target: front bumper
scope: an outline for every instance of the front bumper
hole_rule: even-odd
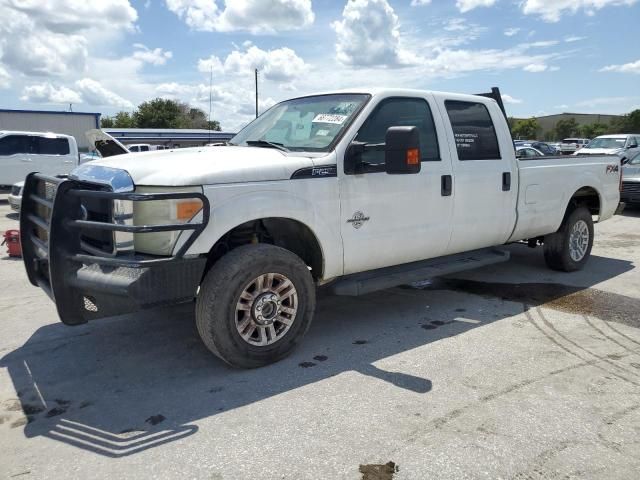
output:
[[[184,257],[185,253],[207,224],[209,217],[209,202],[202,193],[154,193],[114,192],[104,187],[77,180],[49,177],[32,172],[27,178],[24,188],[20,222],[23,257],[28,277],[31,283],[42,288],[55,302],[61,321],[69,325],[81,324],[94,319],[136,311],[142,309],[189,301],[194,298],[206,264],[206,257]],[[195,197],[203,202],[202,221],[198,223],[138,226],[119,224],[104,216],[99,219],[87,218],[87,201],[111,203],[115,200],[126,200],[134,202],[174,199]],[[88,232],[99,232],[107,237],[114,232],[140,233],[181,230],[190,235],[174,257],[160,257],[116,253],[109,254],[88,246],[85,240]]]
[[[640,180],[634,181],[629,181],[623,178],[622,187],[621,194],[620,192],[621,201],[624,201],[630,204],[640,204]]]

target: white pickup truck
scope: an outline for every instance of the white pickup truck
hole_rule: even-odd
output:
[[[544,244],[544,258],[551,268],[570,272],[584,267],[593,243],[593,220],[603,221],[615,214],[619,204],[620,159],[614,156],[544,157],[517,160],[499,94],[467,95],[410,90],[377,89],[336,92],[300,97],[277,104],[246,127],[225,146],[126,154],[81,165],[66,179],[30,174],[24,189],[21,222],[25,267],[32,283],[45,289],[55,301],[62,322],[73,325],[97,318],[182,302],[195,302],[197,328],[206,346],[223,360],[236,367],[258,367],[285,357],[308,331],[314,313],[316,289],[320,285],[338,295],[357,295],[414,281],[507,260],[509,253],[495,247],[522,240],[533,246]],[[102,140],[103,155],[117,152]]]

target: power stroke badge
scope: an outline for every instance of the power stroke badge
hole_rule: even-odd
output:
[[[364,223],[370,220],[370,217],[364,215],[361,211],[358,211],[354,213],[353,217],[347,220],[347,223],[350,223],[356,229],[358,229],[362,227]]]

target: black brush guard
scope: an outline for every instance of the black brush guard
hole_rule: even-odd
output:
[[[190,301],[194,298],[206,264],[206,257],[184,257],[185,253],[208,223],[210,210],[207,198],[202,193],[123,193],[103,190],[86,182],[31,173],[27,178],[24,186],[20,220],[22,250],[26,272],[31,283],[42,288],[55,302],[61,321],[69,325],[81,324],[94,319],[136,311],[142,309]],[[125,225],[107,221],[88,220],[81,201],[92,200],[125,200],[134,202],[179,199],[199,199],[202,203],[202,221],[182,224],[142,225]],[[102,254],[94,249],[88,250],[81,240],[83,232],[95,231],[138,233],[193,230],[177,253],[172,258],[135,254]]]

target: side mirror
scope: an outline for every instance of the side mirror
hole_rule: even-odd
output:
[[[638,148],[638,144],[637,143],[633,143],[629,145],[628,144],[627,149]]]
[[[387,174],[416,174],[420,172],[421,168],[420,141],[418,128],[412,126],[404,126],[400,127],[391,127],[387,130],[385,140],[385,170]]]

